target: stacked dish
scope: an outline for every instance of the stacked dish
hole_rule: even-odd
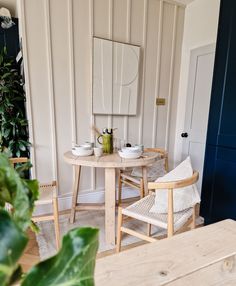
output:
[[[72,154],[76,156],[89,156],[93,155],[93,149],[91,145],[87,144],[82,144],[84,145],[75,145],[72,149]]]
[[[122,148],[122,150],[118,152],[120,157],[126,159],[135,159],[139,158],[142,154],[143,153],[139,146],[134,146],[136,147],[126,147]]]

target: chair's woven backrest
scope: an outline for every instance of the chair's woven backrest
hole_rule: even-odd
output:
[[[40,189],[41,189],[44,190],[42,189],[52,188],[56,187],[56,181],[54,181],[50,183],[41,183],[40,185]]]
[[[39,186],[40,192],[49,191],[49,192],[53,192],[53,195],[54,197],[57,196],[56,189],[57,185],[56,181],[52,181],[51,183],[41,183]]]
[[[159,153],[161,158],[164,159],[165,159],[165,171],[168,172],[168,153],[165,149],[157,148],[145,148],[144,152],[146,152]]]

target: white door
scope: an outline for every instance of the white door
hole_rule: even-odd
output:
[[[215,53],[215,45],[213,44],[192,50],[190,60],[189,76],[187,98],[185,120],[185,127],[181,135],[183,139],[183,148],[182,152],[184,160],[189,155],[191,159],[194,169],[199,171],[198,189],[201,191],[203,167],[204,162],[205,148],[208,120],[213,73]]]

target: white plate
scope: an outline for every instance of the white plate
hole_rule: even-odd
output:
[[[89,150],[85,149],[72,149],[72,154],[76,156],[91,156],[93,153],[93,149],[87,149]]]
[[[142,154],[142,153],[140,150],[139,152],[125,153],[121,151],[118,152],[120,157],[126,159],[138,159]]]

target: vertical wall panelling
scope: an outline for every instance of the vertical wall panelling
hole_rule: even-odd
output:
[[[80,144],[86,141],[89,141],[91,137],[91,122],[92,118],[91,111],[92,96],[91,89],[92,91],[91,82],[91,51],[92,47],[91,40],[91,19],[93,6],[90,1],[78,0],[73,0],[74,38],[74,53],[75,75],[76,117],[77,139],[77,143]],[[81,193],[85,191],[90,191],[92,187],[92,172],[90,168],[82,168],[81,179],[80,185]],[[67,150],[71,147],[68,145]],[[72,168],[68,166],[70,169]]]
[[[90,106],[91,110],[90,109],[91,114],[91,118],[90,120],[91,126],[95,125],[95,117],[92,112],[92,89],[93,84],[92,83],[93,65],[93,43],[94,25],[94,20],[93,22],[94,16],[94,2],[93,0],[89,0],[89,10],[90,28],[90,39],[91,37],[90,44],[90,88],[91,102]],[[91,189],[94,190],[95,190],[96,186],[96,180],[95,176],[96,176],[95,168],[91,168]],[[95,142],[96,138],[96,137],[93,131],[91,129],[91,142]]]
[[[68,26],[69,50],[69,68],[70,88],[70,99],[71,107],[70,105],[71,115],[71,125],[72,133],[71,131],[72,139],[71,137],[72,143],[72,144],[77,142],[77,138],[76,117],[76,113],[75,92],[75,76],[74,55],[74,31],[73,10],[73,0],[67,0],[68,12]],[[73,172],[73,180],[75,175]]]
[[[46,34],[47,55],[48,66],[47,67],[48,71],[49,85],[49,101],[50,107],[51,131],[52,147],[53,177],[52,179],[57,181],[58,176],[57,173],[58,172],[57,157],[56,126],[55,109],[54,86],[53,71],[52,52],[51,31],[50,21],[51,17],[50,12],[50,4],[49,0],[44,0],[44,8],[46,24],[45,27],[46,27],[45,36]]]
[[[113,38],[113,21],[114,5],[113,0],[109,0],[109,39],[112,40]],[[108,121],[107,126],[108,128],[112,128],[113,126],[113,119],[111,115],[108,115]],[[113,74],[112,76],[112,82],[113,80]]]
[[[130,43],[127,37],[129,23],[130,19],[128,18],[130,14],[129,10],[130,6],[129,5],[128,0],[113,0],[113,40],[120,42],[126,43]],[[115,135],[119,138],[123,139],[128,140],[127,131],[128,133],[128,127],[125,122],[126,120],[125,116],[113,116],[113,127],[119,128],[116,130]],[[116,82],[117,78],[115,78],[117,76],[115,68],[114,70],[114,82]],[[119,19],[123,19],[122,21]]]
[[[46,21],[45,16],[44,1],[30,0],[24,0],[24,21],[22,21],[22,17],[20,17],[20,22],[25,25],[22,30],[25,29],[27,38],[27,46],[22,48],[27,50],[27,56],[28,68],[25,64],[25,73],[28,69],[30,80],[30,100],[32,112],[32,119],[34,135],[34,140],[33,144],[35,153],[35,159],[37,166],[37,179],[42,182],[51,181],[54,177],[52,154],[52,142],[51,138],[52,134],[51,118],[49,91],[48,62],[46,34]],[[21,43],[24,45],[24,38]],[[27,105],[29,106],[29,102],[27,101]],[[26,61],[24,58],[24,65]]]
[[[170,2],[163,1],[163,21],[162,28],[161,51],[161,55],[160,64],[161,68],[160,75],[159,87],[159,91],[158,98],[165,98],[165,105],[161,106],[158,106],[157,119],[157,128],[156,145],[165,148],[166,134],[166,128],[168,112],[169,90],[170,79],[171,63],[171,57],[173,38],[174,16],[174,5],[169,3]],[[146,120],[145,125],[147,129],[147,118]],[[152,96],[150,92],[149,90],[149,96]],[[150,115],[149,118],[150,121]]]
[[[143,30],[142,32],[143,36],[143,66],[142,81],[141,101],[140,119],[139,126],[139,144],[142,144],[143,142],[143,124],[144,110],[145,84],[146,63],[146,54],[147,36],[147,25],[148,7],[148,0],[145,0],[144,5],[144,11]]]
[[[74,26],[73,19],[73,1],[71,0],[67,0],[68,10],[68,22],[69,30],[68,28],[69,44],[69,59],[70,87],[70,94],[71,110],[71,114],[72,134],[72,142],[76,143],[77,141],[76,119],[76,114],[75,93],[75,76],[74,55],[74,31],[73,24]]]
[[[111,25],[109,20],[110,18],[110,13],[111,9],[110,0],[93,0],[94,9],[93,10],[93,36],[110,39]],[[96,189],[100,188],[100,187],[104,186],[104,171],[101,169],[96,169],[96,175],[95,179],[96,185]],[[100,115],[102,116],[95,116],[95,124],[100,130],[105,127],[106,127],[108,123],[108,119],[107,116],[106,116]]]
[[[129,43],[130,43],[131,24],[131,15],[132,3],[131,1],[133,0],[127,0],[127,21],[126,19],[127,25],[126,38],[126,42]],[[128,138],[129,127],[128,124],[129,124],[128,120],[128,116],[124,116],[124,139],[125,141],[129,141]]]
[[[165,142],[165,149],[168,150],[169,148],[169,135],[170,123],[171,113],[170,115],[172,99],[173,87],[174,65],[175,55],[176,37],[176,32],[177,26],[176,28],[177,20],[177,13],[178,9],[177,5],[175,5],[174,10],[174,20],[172,38],[171,57],[170,70],[169,89],[168,93],[167,108],[167,119],[166,123]]]
[[[157,127],[157,112],[158,112],[156,104],[156,98],[158,97],[159,93],[160,80],[161,62],[161,42],[162,36],[163,16],[163,2],[164,1],[160,0],[159,5],[159,18],[158,33],[157,54],[156,73],[155,92],[155,96],[153,105],[154,105],[153,127],[152,143],[152,145],[153,149],[156,145]]]
[[[42,181],[57,179],[59,183],[60,196],[70,196],[72,185],[72,168],[63,161],[63,153],[70,149],[73,140],[79,144],[90,140],[95,142],[96,138],[91,129],[91,125],[95,124],[100,130],[105,127],[117,127],[116,136],[133,144],[138,143],[143,144],[147,147],[167,147],[171,149],[174,141],[169,130],[175,126],[176,115],[173,111],[178,89],[179,65],[181,53],[184,7],[173,0],[43,0],[19,0],[21,4],[22,39],[26,79],[27,107],[30,124],[30,136],[33,146],[31,151],[35,177]],[[140,46],[141,50],[138,103],[137,116],[118,116],[92,115],[92,81],[93,59],[93,36]],[[81,195],[92,201],[94,197],[102,199],[104,186],[104,170],[98,169],[83,168],[81,176]],[[165,98],[167,105],[158,107],[154,104],[157,97]],[[91,194],[91,190],[97,191]]]
[[[22,18],[22,22],[20,22],[22,34],[22,47],[24,58],[24,63],[25,67],[24,71],[25,77],[26,99],[27,103],[26,107],[27,109],[27,115],[29,127],[29,139],[32,145],[31,144],[30,152],[31,160],[33,165],[32,172],[32,177],[35,178],[37,177],[37,163],[35,157],[34,135],[34,131],[33,127],[34,125],[32,113],[31,92],[30,70],[29,64],[28,60],[29,60],[27,48],[28,44],[27,39],[26,27],[25,8],[25,2],[26,1],[22,0],[20,2],[20,7]]]
[[[95,123],[95,117],[92,112],[92,99],[93,101],[92,94],[92,89],[93,84],[92,83],[93,65],[93,44],[94,26],[94,20],[93,22],[94,16],[94,2],[93,0],[89,0],[89,10],[90,28],[90,39],[91,37],[90,44],[90,85],[91,103],[91,107],[90,105],[91,111],[90,109],[91,115],[91,125],[94,125]],[[93,131],[91,129],[91,141],[93,141],[95,140],[95,136]]]
[[[138,143],[139,141],[139,124],[141,109],[141,96],[142,88],[141,90],[142,82],[141,78],[143,66],[143,53],[142,40],[143,42],[142,34],[141,32],[143,28],[144,14],[144,1],[142,0],[132,0],[130,26],[131,31],[130,32],[130,43],[137,45],[141,47],[141,49],[139,69],[140,78],[139,83],[139,88],[137,112],[137,116],[131,116],[128,118],[129,134],[129,138],[128,138],[131,143]]]
[[[155,0],[149,0],[148,8],[147,27],[146,47],[145,70],[145,84],[144,93],[143,126],[143,142],[144,146],[152,146],[153,133],[154,109],[154,103],[157,96],[155,93],[156,85],[156,76],[157,66],[156,68],[158,53],[158,38],[160,7],[160,2]],[[161,72],[160,70],[161,75],[165,70],[166,66],[161,63],[160,66]],[[161,47],[161,60],[163,57],[163,47]],[[158,108],[158,114],[159,112],[159,106]],[[161,133],[157,136],[159,137]]]
[[[71,56],[69,32],[70,28],[70,24],[68,18],[68,4],[67,0],[49,0],[50,8],[50,22],[52,61],[53,78],[54,98],[54,106],[56,130],[57,167],[57,173],[59,189],[59,193],[67,193],[71,191],[70,185],[71,175],[72,174],[71,169],[67,164],[64,164],[63,153],[72,146],[73,123],[71,120],[71,75],[70,58]],[[73,23],[74,21],[74,16],[72,13]],[[48,94],[48,98],[50,98],[49,93]],[[54,148],[53,144],[51,148]],[[75,63],[74,56],[73,58]]]

